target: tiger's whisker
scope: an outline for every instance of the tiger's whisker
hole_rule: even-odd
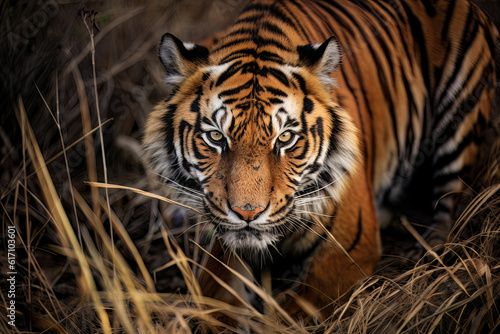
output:
[[[298,196],[295,198],[301,198],[312,194],[320,191],[330,186],[343,178],[347,172],[346,170],[345,172],[343,172],[341,176],[324,186],[320,188],[314,190],[310,192]]]
[[[204,195],[202,192],[186,187],[167,177],[158,173],[153,173],[156,175],[165,180],[174,184],[180,188],[175,188],[178,189],[183,189],[187,191],[192,193],[193,195],[197,195],[200,197],[204,197]]]

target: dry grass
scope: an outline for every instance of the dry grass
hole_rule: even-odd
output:
[[[500,330],[500,144],[494,132],[484,158],[485,164],[465,210],[457,223],[451,240],[440,249],[430,250],[425,258],[416,264],[402,261],[396,253],[387,253],[376,274],[354,287],[352,297],[328,319],[313,326],[306,326],[289,317],[268,293],[270,283],[259,286],[246,282],[263,300],[266,312],[260,313],[251,306],[236,308],[202,296],[196,278],[209,254],[205,251],[211,231],[204,231],[198,226],[187,229],[187,222],[182,225],[168,219],[168,199],[147,191],[148,182],[139,163],[139,140],[144,121],[151,108],[163,95],[163,73],[154,51],[160,36],[167,30],[186,40],[200,40],[228,23],[246,1],[228,0],[198,2],[193,0],[180,3],[175,1],[155,2],[145,7],[135,1],[100,3],[89,1],[86,8],[102,11],[95,16],[99,32],[89,19],[77,14],[83,3],[55,4],[52,11],[36,2],[3,2],[2,7],[2,29],[13,33],[0,50],[10,69],[2,69],[10,80],[4,90],[5,112],[1,115],[0,202],[2,213],[0,264],[2,276],[7,274],[7,227],[16,226],[16,327],[11,327],[5,312],[0,313],[0,333],[40,332],[45,333],[174,333],[238,331],[214,319],[214,313],[223,312],[260,333],[492,333]],[[23,35],[27,22],[36,25],[37,33]],[[10,299],[3,293],[0,303],[7,307]],[[2,278],[2,291],[9,287]],[[43,12],[48,21],[40,21]],[[409,244],[415,241],[409,232]],[[217,273],[209,273],[217,280]]]

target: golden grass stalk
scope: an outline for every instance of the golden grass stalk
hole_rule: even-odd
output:
[[[111,333],[111,327],[108,315],[105,310],[99,295],[88,263],[60,200],[51,178],[32,129],[28,121],[22,100],[19,97],[18,104],[21,127],[23,130],[23,136],[26,136],[26,147],[35,169],[38,170],[37,175],[41,190],[48,207],[48,212],[51,216],[60,234],[60,240],[64,247],[71,247],[75,255],[79,267],[82,273],[81,282],[85,284],[84,293],[89,293],[97,313],[102,323],[104,333]]]
[[[141,296],[140,291],[144,290],[141,284],[137,282],[137,279],[120,253],[115,250],[114,244],[93,212],[78,192],[74,192],[79,207],[90,222],[95,222],[92,226],[95,230],[104,247],[111,256],[109,260],[112,265],[113,269],[111,273],[103,269],[99,271],[102,277],[109,275],[113,278],[113,282],[117,282],[117,278],[114,274],[115,269],[130,297],[136,308],[141,319],[146,319],[142,322],[148,331],[153,331],[151,319],[146,311],[145,302]],[[153,285],[150,275],[144,267],[142,260],[140,260],[139,264],[147,284]],[[112,292],[104,290],[108,292],[108,298],[119,303],[124,303],[121,299],[115,300],[116,295]],[[124,309],[120,307],[117,310],[119,318],[128,319],[123,313]],[[134,246],[129,244],[129,248],[137,257],[137,253]],[[129,236],[123,232],[123,226],[117,230],[122,232],[122,237]],[[95,255],[100,258],[102,255],[96,252]],[[109,216],[111,220],[115,217]],[[116,226],[121,226],[117,222]]]
[[[86,182],[90,185],[94,187],[98,187],[111,189],[115,189],[128,190],[134,192],[138,194],[157,199],[164,202],[186,208],[195,212],[201,215],[205,214],[191,207],[175,201],[159,195],[149,192],[131,187],[121,185],[111,184],[106,184],[98,182]]]
[[[77,89],[80,105],[80,111],[82,122],[82,126],[84,135],[92,131],[91,119],[85,86],[79,70],[77,66],[75,66],[72,71]],[[92,136],[85,136],[85,145],[87,168],[88,177],[90,181],[97,182],[97,165],[96,160],[93,140]],[[97,217],[100,217],[99,192],[97,188],[91,188],[92,207]]]
[[[108,182],[108,175],[106,157],[106,153],[104,145],[104,138],[101,123],[102,125],[101,114],[99,104],[96,69],[95,58],[94,28],[96,26],[95,19],[95,15],[94,11],[90,11],[90,16],[88,12],[83,12],[83,22],[89,34],[90,38],[91,53],[92,65],[92,73],[94,92],[96,112],[98,121],[102,163],[104,179],[104,183],[107,184]],[[106,210],[108,214],[108,218],[111,213],[111,209],[109,199],[109,192],[107,188],[105,190],[106,206]],[[110,234],[113,252],[115,251],[114,247],[114,243],[113,222],[108,226],[110,226]]]
[[[401,216],[401,222],[405,228],[409,231],[419,244],[423,246],[425,250],[447,270],[450,276],[462,289],[464,293],[470,296],[467,290],[459,279],[454,275],[453,270],[447,267],[444,263],[440,256],[435,252],[423,238],[411,225],[406,218],[407,217]]]
[[[45,164],[48,166],[69,150],[86,138],[90,136],[101,128],[105,125],[114,120],[112,119],[108,119],[101,124],[97,126],[89,132],[83,135],[69,145],[65,146],[60,152],[54,155],[50,158],[46,160]],[[35,175],[37,171],[36,169],[35,171],[28,175],[26,179],[29,179]]]

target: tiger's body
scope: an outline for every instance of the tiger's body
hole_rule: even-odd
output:
[[[391,220],[410,193],[420,193],[424,199],[417,209],[432,212],[434,226],[447,230],[452,222],[453,199],[442,195],[463,189],[461,181],[475,162],[479,140],[488,121],[496,79],[493,55],[498,32],[482,12],[467,0],[273,1],[251,1],[236,21],[210,49],[181,42],[171,35],[164,35],[159,53],[168,75],[166,80],[175,92],[156,107],[148,120],[144,140],[144,162],[150,173],[159,176],[169,197],[189,202],[194,196],[214,225],[219,237],[212,253],[249,277],[257,277],[261,269],[273,263],[271,273],[280,292],[294,290],[293,295],[319,308],[330,305],[341,296],[359,279],[373,272],[380,255],[379,225]],[[202,275],[199,281],[206,295],[234,302],[235,298],[207,275]],[[213,259],[206,267],[219,273],[240,293],[251,295],[240,281]],[[306,316],[298,301],[285,292],[281,302],[291,314]],[[236,252],[240,257],[229,256],[228,249]],[[333,241],[339,242],[351,260]],[[326,315],[331,308],[322,308]]]

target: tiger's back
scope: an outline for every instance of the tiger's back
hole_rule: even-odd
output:
[[[461,190],[477,154],[478,145],[489,118],[496,81],[494,57],[495,44],[498,38],[497,30],[484,14],[474,5],[467,1],[439,1],[432,3],[413,1],[391,2],[375,1],[360,4],[365,8],[372,6],[364,18],[369,24],[364,26],[359,20],[356,7],[349,17],[362,32],[347,37],[345,41],[349,45],[361,45],[362,51],[358,47],[346,52],[347,61],[340,71],[342,77],[340,87],[345,87],[351,103],[347,110],[358,110],[362,119],[363,136],[368,153],[367,157],[371,170],[380,223],[385,226],[389,223],[392,214],[401,207],[424,211],[433,216],[432,224],[446,231],[451,227],[454,197],[443,197],[449,193]],[[356,82],[357,87],[352,87],[352,82]]]
[[[432,214],[432,224],[446,231],[452,222],[454,199],[442,195],[462,189],[460,178],[466,177],[477,153],[477,146],[488,120],[496,77],[492,53],[499,34],[483,13],[466,0],[414,1],[252,1],[231,28],[208,50],[200,46],[184,44],[171,35],[164,36],[159,54],[168,74],[166,81],[173,89],[173,95],[158,105],[148,121],[144,142],[144,162],[150,173],[160,175],[163,184],[179,184],[204,197],[201,205],[206,211],[220,236],[213,253],[234,268],[251,268],[250,277],[274,261],[271,272],[276,279],[276,291],[294,290],[299,297],[321,308],[343,295],[356,280],[372,273],[379,257],[380,246],[378,224],[390,221],[412,193],[422,194],[423,201],[411,204]],[[227,282],[248,299],[253,298],[241,282],[215,261],[209,261],[207,268],[225,277]],[[202,275],[200,281],[207,295],[238,303],[208,275]],[[290,313],[305,315],[299,304],[285,293],[282,302]],[[166,188],[167,195],[188,201],[178,190]],[[238,263],[225,249],[236,251],[245,263]],[[342,251],[329,240],[332,236],[342,245]]]

